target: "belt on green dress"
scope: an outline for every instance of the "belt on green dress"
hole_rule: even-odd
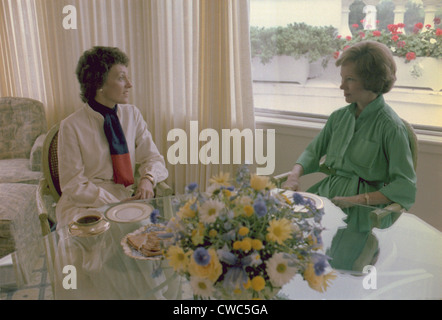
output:
[[[345,171],[335,169],[325,165],[326,164],[321,164],[319,168],[319,171],[328,175],[335,175],[344,177],[349,178],[355,178],[356,175],[350,173]]]
[[[325,165],[326,164],[321,164],[319,170],[319,171],[328,175],[333,175],[345,177],[351,179],[358,179],[358,183],[360,186],[361,182],[363,182],[369,185],[373,186],[377,189],[380,189],[384,184],[383,182],[369,181],[349,172],[344,171],[335,169]],[[359,190],[359,185],[358,188]]]

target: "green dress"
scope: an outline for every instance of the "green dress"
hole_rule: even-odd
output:
[[[385,102],[383,96],[379,95],[374,101],[369,104],[357,118],[355,117],[356,104],[351,104],[332,113],[324,127],[296,161],[303,166],[305,174],[321,171],[329,173],[327,177],[311,187],[306,191],[330,198],[337,196],[351,196],[371,192],[378,190],[393,202],[397,202],[407,210],[414,204],[416,192],[416,178],[408,136],[407,130],[404,123],[394,111]],[[320,159],[326,154],[325,166],[320,166]]]

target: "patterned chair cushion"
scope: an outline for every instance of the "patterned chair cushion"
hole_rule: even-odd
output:
[[[30,279],[33,267],[42,252],[42,234],[36,204],[36,196],[37,186],[35,185],[12,183],[4,183],[0,185],[0,258],[14,251],[17,252],[18,263],[24,279]]]
[[[43,173],[40,171],[32,171],[30,168],[30,159],[4,159],[0,161],[0,183],[19,183],[38,184],[39,180],[43,177]]]
[[[43,104],[35,100],[24,98],[5,97],[0,99],[0,159],[23,158],[29,158],[32,147],[38,136],[47,132],[47,126]]]
[[[37,183],[41,176],[41,152],[47,127],[43,103],[32,99],[23,98],[4,97],[0,99],[0,183],[18,182],[25,183]]]

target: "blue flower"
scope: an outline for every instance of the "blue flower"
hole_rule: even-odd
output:
[[[258,217],[262,217],[266,215],[267,211],[266,203],[263,201],[258,199],[254,202],[253,207],[255,212]]]
[[[186,187],[187,194],[188,193],[193,192],[198,186],[198,184],[194,182],[189,184]]]
[[[329,257],[325,255],[321,254],[315,254],[311,257],[313,257],[314,265],[314,271],[317,276],[319,276],[323,274],[325,270],[328,266],[328,261]]]
[[[208,252],[205,248],[201,247],[198,247],[194,252],[193,257],[196,263],[201,266],[207,266],[209,263],[211,259],[211,258]]]
[[[299,193],[295,192],[294,194],[293,192],[293,199],[295,204],[298,205],[302,205],[306,203],[304,197]]]
[[[160,215],[160,213],[158,209],[154,209],[150,215],[150,219],[151,223],[155,224],[158,223],[158,218]]]

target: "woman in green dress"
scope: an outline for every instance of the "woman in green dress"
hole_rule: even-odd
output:
[[[379,42],[363,41],[344,51],[335,64],[341,67],[341,88],[348,105],[333,112],[322,130],[308,146],[298,159],[283,187],[294,190],[299,190],[299,178],[303,175],[320,171],[329,175],[306,191],[327,197],[340,206],[344,203],[374,205],[385,205],[395,201],[407,210],[414,204],[416,191],[416,175],[407,130],[403,121],[384,100],[383,95],[391,90],[396,79],[396,66],[390,50]],[[320,159],[326,155],[325,164],[320,165]]]

